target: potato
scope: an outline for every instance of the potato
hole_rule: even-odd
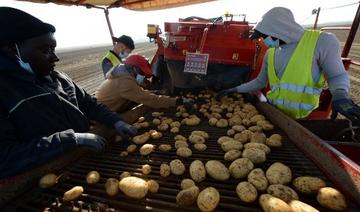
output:
[[[151,173],[151,166],[147,164],[146,164],[142,166],[142,173],[145,175],[147,175]]]
[[[141,128],[147,128],[151,125],[147,122],[144,122],[140,123]]]
[[[216,127],[223,128],[229,127],[228,126],[228,121],[225,119],[219,119],[216,123]]]
[[[266,141],[265,144],[269,146],[270,147],[281,147],[282,145],[282,139],[281,135],[277,134],[275,134],[271,135]]]
[[[219,120],[213,117],[209,119],[208,124],[211,126],[215,126],[218,121]]]
[[[234,136],[236,132],[235,130],[231,129],[230,128],[227,132],[227,136]]]
[[[178,127],[174,127],[170,129],[170,132],[174,134],[179,133],[179,131],[180,131]]]
[[[191,179],[187,178],[188,179],[183,179],[181,182],[181,187],[183,190],[189,188],[193,186],[195,186],[195,182]]]
[[[259,191],[263,192],[264,190],[265,192],[268,186],[268,181],[266,177],[265,178],[265,174],[261,168],[257,168],[255,169],[254,169],[249,173],[247,177],[248,181],[249,182]]]
[[[246,149],[253,148],[259,149],[265,152],[265,154],[269,154],[271,150],[267,145],[260,143],[248,143],[244,145],[245,150]]]
[[[58,176],[52,173],[44,175],[39,181],[39,184],[40,188],[48,188],[53,186],[57,183],[58,179]]]
[[[151,144],[144,144],[140,149],[140,151],[139,149],[141,155],[145,156],[148,155],[154,151],[155,146]]]
[[[252,131],[244,130],[244,131],[240,133],[236,133],[234,136],[234,139],[244,144],[245,143],[246,143],[250,140],[252,133],[247,133]]]
[[[128,156],[128,152],[127,151],[123,151],[120,153],[120,157],[124,157]]]
[[[230,173],[233,178],[238,179],[246,177],[250,171],[254,168],[254,165],[249,159],[245,158],[239,158],[241,159],[237,159],[230,164],[229,169]]]
[[[179,121],[175,121],[171,123],[170,122],[170,126],[171,128],[175,127],[180,128],[181,127],[181,123]]]
[[[218,113],[214,112],[215,113],[211,113],[211,116],[217,119],[218,119],[217,123],[221,118],[222,120],[222,115]]]
[[[243,158],[247,158],[251,160],[254,164],[257,164],[262,163],[266,161],[266,155],[264,151],[260,149],[254,148],[248,148],[244,150],[243,151],[242,156]]]
[[[166,177],[170,175],[171,171],[170,166],[168,164],[164,163],[160,165],[160,174],[162,177]]]
[[[250,203],[256,201],[258,193],[255,187],[250,183],[246,181],[239,183],[236,188],[236,192],[241,201],[248,203]]]
[[[189,157],[193,154],[192,153],[191,149],[190,149],[186,147],[181,147],[177,149],[176,154],[181,157]]]
[[[161,123],[161,124],[157,126],[157,129],[161,131],[167,131],[169,127],[169,125],[165,123]]]
[[[229,141],[234,141],[234,139],[230,137],[226,136],[221,136],[223,137],[218,138],[217,143],[221,145],[223,143]]]
[[[187,138],[181,135],[176,135],[174,138],[176,141],[179,140],[187,141]]]
[[[74,200],[80,196],[81,196],[84,190],[82,186],[76,186],[72,188],[64,193],[63,197],[63,201],[65,201],[65,202]]]
[[[150,134],[149,133],[146,133],[133,137],[132,141],[136,144],[143,144],[147,142],[150,138]]]
[[[140,199],[146,196],[146,195],[148,191],[148,185],[146,181],[140,178],[131,176],[129,177],[123,178],[119,183],[118,185],[121,191],[126,195],[133,198]]]
[[[228,180],[230,176],[229,170],[228,170],[224,164],[219,161],[215,160],[209,160],[205,165],[206,171],[210,176],[216,180],[223,181]]]
[[[269,130],[273,130],[274,129],[274,125],[273,125],[270,123],[265,123],[260,126],[263,130],[268,131]]]
[[[161,123],[164,124],[170,125],[173,121],[172,118],[169,118],[165,117],[161,119]]]
[[[214,188],[212,187],[208,187],[201,191],[198,196],[197,201],[198,208],[202,211],[211,211],[215,210],[215,209],[219,203],[220,199],[220,195],[218,191]]]
[[[320,189],[319,190],[317,196],[317,200],[320,204],[322,206],[329,209],[337,211],[343,211],[347,208],[347,204],[344,196],[337,190],[333,188],[329,187],[325,187]]]
[[[242,125],[246,126],[247,127],[251,126],[251,121],[248,119],[243,119],[242,121]]]
[[[179,205],[191,205],[196,202],[197,199],[199,194],[199,189],[197,186],[193,186],[186,189],[182,190],[177,194],[176,199],[176,203]]]
[[[199,135],[190,135],[189,137],[189,141],[194,144],[205,143],[205,138]]]
[[[176,149],[184,147],[188,147],[188,143],[186,141],[182,140],[178,140],[176,141],[175,142],[175,147]]]
[[[228,122],[230,126],[241,125],[242,123],[242,119],[236,116],[232,116],[234,117],[230,118]]]
[[[275,162],[277,163],[274,163],[268,168],[266,172],[266,176],[270,184],[287,184],[291,182],[292,177],[292,173],[289,167],[279,162]]]
[[[233,113],[227,113],[224,115],[228,118],[231,118],[233,115]]]
[[[171,145],[167,144],[162,144],[159,146],[159,150],[163,152],[167,152],[171,150],[172,149]]]
[[[194,148],[199,151],[205,151],[207,148],[208,147],[204,144],[194,144]]]
[[[294,179],[292,183],[296,190],[302,193],[309,194],[313,193],[317,193],[320,188],[326,187],[326,183],[321,179],[317,177],[307,176],[301,176],[303,177],[298,177]]]
[[[170,162],[170,169],[172,174],[177,175],[182,175],[185,171],[185,167],[183,163],[179,159],[175,159]]]
[[[155,130],[150,130],[149,132],[152,139],[159,139],[164,135],[162,133]]]
[[[250,117],[250,121],[254,124],[255,124],[259,121],[261,120],[265,120],[265,117],[262,115],[258,114],[256,115],[251,118]]]
[[[235,126],[231,126],[233,127],[231,128],[237,132],[241,132],[247,129],[243,126],[241,125],[233,125]]]
[[[191,134],[192,135],[198,135],[204,138],[205,139],[209,139],[209,136],[207,132],[198,130],[194,130],[196,131],[192,131]]]
[[[176,112],[175,115],[177,117],[181,117],[182,115],[182,113],[180,112]]]
[[[154,118],[152,122],[153,124],[154,125],[160,125],[161,121],[159,119],[155,118],[155,120]]]
[[[274,185],[270,185],[267,189],[267,193],[272,195],[273,196],[281,199],[286,202],[290,202],[292,200],[299,200],[299,197],[297,193],[291,188],[287,186],[280,184],[276,184]]]
[[[303,202],[297,200],[293,200],[288,203],[292,210],[292,212],[318,212],[320,211],[307,204]]]
[[[127,177],[131,176],[130,172],[125,171],[123,172],[122,173],[119,177],[120,180],[126,177]]]
[[[267,139],[265,134],[263,133],[255,132],[257,133],[252,134],[251,139],[250,137],[250,142],[254,143],[258,143],[265,144],[266,140]]]
[[[134,122],[133,127],[137,129],[141,129],[142,128],[141,123],[135,123]]]
[[[159,188],[159,184],[154,180],[149,180],[148,182],[147,180],[148,190],[152,193],[157,193]]]
[[[100,176],[99,172],[95,171],[90,171],[87,175],[86,180],[88,184],[95,184],[100,180]]]
[[[284,201],[269,194],[262,194],[259,199],[259,202],[262,208],[265,212],[292,212],[292,210],[290,206],[285,202]]]
[[[185,112],[181,114],[181,117],[186,118],[190,116],[190,114],[186,112]]]
[[[113,178],[109,178],[109,180],[108,178],[105,184],[105,188],[106,192],[109,196],[116,196],[114,195],[118,194],[119,190],[119,181],[117,179]]]
[[[262,133],[262,128],[258,126],[251,126],[247,129],[255,133],[256,132],[260,133],[261,131]]]
[[[152,115],[152,117],[160,117],[161,116],[165,114],[162,112],[153,112]]]
[[[227,161],[232,161],[236,159],[241,157],[241,151],[239,150],[231,150],[227,152],[226,152],[224,156],[224,160]]]
[[[189,168],[189,172],[192,179],[196,182],[200,182],[204,180],[205,180],[206,176],[206,169],[203,163],[199,160],[196,160],[192,162]]]
[[[136,151],[137,147],[136,145],[132,144],[133,145],[129,145],[127,148],[127,151],[128,153],[132,153]]]
[[[199,124],[200,124],[201,120],[201,119],[197,117],[194,117],[190,118],[185,118],[184,121],[187,126],[195,126]]]
[[[230,151],[231,150],[241,150],[243,148],[243,144],[240,142],[235,140],[231,140],[229,141],[223,142],[221,145],[222,150],[226,152]]]

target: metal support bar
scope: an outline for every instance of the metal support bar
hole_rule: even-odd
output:
[[[203,53],[204,48],[208,33],[209,29],[209,26],[208,26],[204,29],[203,33],[202,38],[200,45],[200,53]]]
[[[357,11],[353,22],[347,39],[345,45],[343,49],[342,54],[341,56],[346,58],[348,55],[353,42],[357,31],[359,26],[360,20],[360,4],[359,2],[359,6]]]
[[[320,12],[320,7],[318,7],[318,9],[316,11],[316,17],[314,25],[314,30],[316,30],[319,16]]]
[[[113,45],[114,47],[115,43],[113,39],[112,39],[114,36],[111,24],[109,17],[109,13],[108,8],[103,8],[105,15],[108,27],[110,32],[111,38]]]

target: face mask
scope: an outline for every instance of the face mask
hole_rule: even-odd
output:
[[[279,39],[276,39],[275,41],[270,37],[272,36],[269,36],[264,39],[264,44],[269,48],[274,48],[279,47]]]
[[[120,52],[119,55],[120,58],[122,59],[126,58],[129,54],[130,53],[124,52]]]
[[[17,49],[17,54],[16,56],[18,60],[20,66],[27,71],[31,73],[34,73],[29,63],[25,63],[21,58],[20,52],[18,47],[16,43],[15,42],[16,51]]]
[[[145,77],[145,76],[138,74],[137,73],[136,80],[140,86],[144,81]]]

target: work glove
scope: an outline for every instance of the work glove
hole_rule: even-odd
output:
[[[104,149],[104,148],[107,143],[106,139],[98,135],[91,133],[75,133],[75,136],[77,143],[78,146],[88,148],[97,152],[99,152]]]
[[[128,124],[123,121],[119,121],[114,124],[114,127],[117,132],[122,138],[127,139],[137,134],[137,129],[132,126]]]
[[[344,99],[333,100],[332,103],[332,112],[331,119],[334,120],[337,116],[339,112],[341,114],[352,121],[360,121],[360,107],[357,105],[350,99],[342,98]]]
[[[195,111],[194,105],[194,101],[190,99],[184,98],[177,98],[176,103],[176,105],[184,105],[185,108],[188,113],[195,113],[196,109]]]
[[[235,86],[234,88],[232,88],[220,91],[215,97],[215,98],[217,101],[221,100],[221,98],[235,92],[237,92],[237,90]]]

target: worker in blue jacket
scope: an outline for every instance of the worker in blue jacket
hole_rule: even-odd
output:
[[[59,61],[55,53],[56,41],[53,35],[55,31],[54,26],[43,22],[29,14],[17,9],[6,7],[0,7],[0,133],[0,178],[12,176],[45,163],[71,150],[82,147],[97,151],[102,150],[106,143],[105,139],[97,135],[88,132],[90,119],[114,128],[122,136],[132,136],[136,134],[136,129],[121,120],[119,115],[111,111],[104,105],[97,103],[96,99],[77,86],[70,78],[63,73],[55,71],[55,63]]]

